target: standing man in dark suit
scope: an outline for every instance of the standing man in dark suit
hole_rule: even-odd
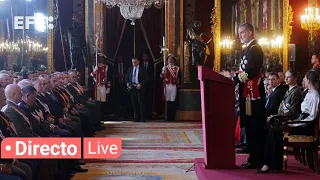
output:
[[[127,76],[127,86],[129,90],[130,88],[130,93],[134,110],[136,122],[140,121],[145,122],[146,120],[146,113],[144,99],[145,88],[148,77],[147,73],[144,67],[139,64],[139,62],[138,58],[134,57],[132,60],[132,64],[133,66],[128,69]]]
[[[146,114],[149,119],[152,118],[153,110],[153,95],[154,77],[154,66],[152,62],[150,59],[148,54],[144,53],[142,56],[143,64],[146,70],[148,75],[148,79],[146,83],[145,96],[146,110]]]
[[[133,107],[131,106],[130,105],[130,96],[125,92],[126,88],[127,88],[125,79],[127,71],[126,73],[127,68],[128,69],[126,65],[123,60],[123,56],[122,55],[118,55],[115,62],[114,66],[115,70],[114,84],[115,100],[116,98],[115,105],[115,113],[117,117],[117,118],[124,117],[128,117],[130,110]]]
[[[266,122],[265,109],[265,91],[262,76],[262,68],[264,56],[262,49],[258,43],[254,38],[254,33],[252,24],[245,23],[240,26],[238,31],[241,42],[245,44],[246,46],[241,55],[239,72],[232,79],[239,84],[240,111],[241,127],[245,127],[247,140],[247,147],[250,154],[248,161],[240,166],[246,168],[258,168],[263,165],[264,133],[264,127]]]

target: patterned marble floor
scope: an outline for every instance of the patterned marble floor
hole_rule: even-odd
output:
[[[105,124],[106,129],[96,135],[99,137],[119,137],[123,138],[123,150],[120,158],[111,160],[109,159],[88,160],[84,167],[90,168],[88,173],[77,173],[73,179],[78,180],[86,179],[93,180],[100,180],[104,179],[109,180],[180,180],[196,180],[197,178],[194,171],[186,172],[193,164],[193,159],[199,157],[203,157],[203,150],[201,124],[200,122],[185,122],[177,123],[159,122],[137,123],[125,121],[123,122],[109,122]]]

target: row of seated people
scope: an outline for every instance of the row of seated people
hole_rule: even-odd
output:
[[[101,120],[100,103],[89,99],[85,96],[83,88],[79,84],[79,73],[75,71],[62,73],[55,73],[50,75],[42,74],[37,77],[30,79],[22,79],[17,80],[17,77],[13,77],[9,72],[0,74],[0,105],[2,108],[0,114],[0,130],[1,141],[7,137],[93,137],[96,130],[102,130],[100,122]],[[86,172],[88,170],[81,167],[85,162],[81,160],[65,160],[43,159],[39,160],[33,159],[0,159],[0,176],[14,176],[29,180],[58,179],[69,179],[77,172]]]
[[[313,70],[309,71],[305,76],[303,82],[304,89],[302,93],[297,84],[298,73],[294,70],[290,69],[285,74],[284,82],[281,81],[281,78],[278,73],[269,73],[265,78],[264,83],[266,90],[266,105],[265,103],[267,121],[266,123],[268,130],[265,141],[262,140],[259,148],[261,153],[254,162],[260,162],[257,164],[246,164],[247,168],[249,166],[256,168],[258,164],[264,164],[256,173],[267,173],[271,170],[281,171],[283,167],[283,128],[278,126],[272,126],[276,117],[282,116],[293,117],[288,121],[286,122],[290,129],[290,135],[306,135],[310,136],[314,135],[314,130],[315,120],[318,120],[319,106],[320,99],[319,92],[319,88],[320,76],[318,72]],[[301,121],[306,123],[294,123],[294,121]],[[248,163],[253,160],[248,159]],[[250,154],[250,147],[248,147],[249,151]]]

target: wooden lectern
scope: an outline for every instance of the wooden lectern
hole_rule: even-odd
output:
[[[229,169],[236,168],[235,161],[235,126],[236,122],[235,117],[235,87],[236,83],[229,79],[215,72],[211,69],[202,66],[198,66],[198,77],[200,81],[201,95],[202,123],[204,151],[204,165],[206,169]]]

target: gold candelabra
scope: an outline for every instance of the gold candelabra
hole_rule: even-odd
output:
[[[305,8],[305,14],[301,16],[301,27],[305,30],[312,31],[316,31],[320,29],[320,21],[319,10],[318,8],[314,8],[308,7],[310,8]]]
[[[232,50],[233,46],[233,40],[230,39],[230,37],[225,37],[220,43],[221,54],[222,54],[223,59],[223,63],[221,63],[222,65],[222,69],[227,68],[228,62],[228,57]]]
[[[273,39],[269,39],[264,37],[265,38],[260,38],[258,41],[258,43],[263,49],[268,50],[275,51],[273,50],[278,50],[282,48],[283,40],[283,36],[278,36]]]
[[[309,51],[310,56],[312,53],[317,51],[317,36],[318,36],[317,32],[320,28],[320,22],[319,9],[314,7],[313,7],[309,6],[311,7],[305,8],[305,14],[301,16],[301,25],[302,29],[309,31],[308,39]]]
[[[28,39],[24,41],[22,39],[15,42],[7,42],[9,41],[4,42],[0,42],[0,56],[4,56],[8,58],[8,68],[12,70],[13,65],[17,65],[19,57],[20,57],[22,53],[26,54],[29,57],[40,59],[46,58],[48,49],[47,47],[43,47],[41,43]],[[23,48],[24,52],[21,52]]]
[[[220,45],[222,54],[226,55],[230,53],[232,49],[232,47],[233,41],[228,37],[224,38],[220,43]]]
[[[261,38],[258,40],[258,44],[261,46],[265,53],[267,53],[266,55],[270,56],[271,58],[272,59],[279,63],[279,64],[283,64],[282,61],[282,56],[281,56],[283,44],[283,36],[278,36],[272,39],[269,39],[265,37]]]

